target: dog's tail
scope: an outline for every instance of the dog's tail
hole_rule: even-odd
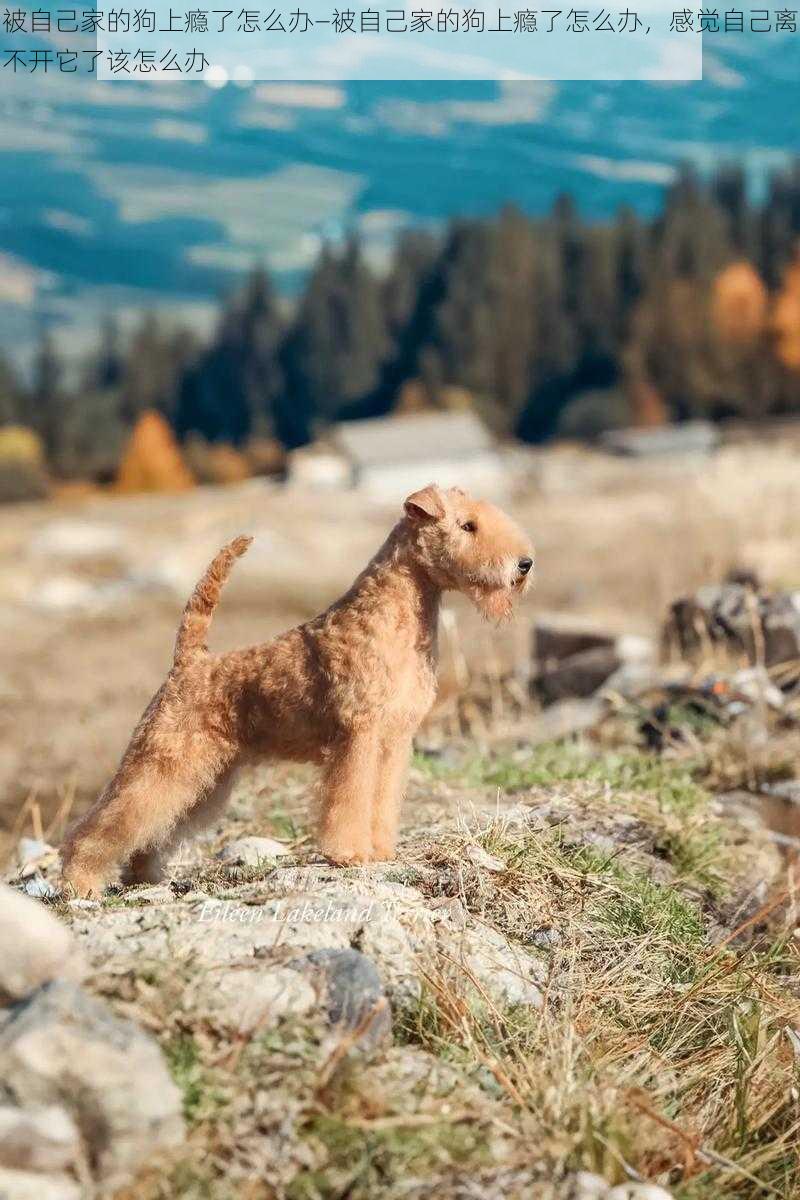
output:
[[[253,539],[248,536],[239,536],[228,544],[217,554],[196,586],[186,606],[177,635],[174,656],[174,666],[179,667],[187,665],[198,655],[207,652],[206,640],[213,613],[219,601],[222,588],[228,577],[236,560],[246,552]]]

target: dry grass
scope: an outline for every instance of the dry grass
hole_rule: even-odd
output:
[[[451,897],[541,965],[542,1009],[495,1004],[463,964],[441,956],[419,959],[422,992],[394,1010],[395,1047],[371,1061],[344,1052],[315,1026],[291,1020],[239,1041],[207,1022],[192,1025],[178,1002],[184,982],[170,965],[140,963],[135,974],[98,980],[100,989],[160,1035],[183,1096],[191,1134],[187,1153],[142,1179],[119,1200],[226,1200],[235,1196],[300,1200],[493,1196],[523,1200],[564,1200],[571,1172],[589,1169],[616,1183],[632,1178],[660,1182],[679,1200],[794,1200],[800,1188],[800,1072],[795,1031],[800,1009],[800,945],[793,933],[797,910],[793,878],[759,906],[746,903],[755,878],[775,874],[775,854],[724,819],[688,769],[630,751],[602,754],[570,746],[544,748],[523,758],[468,758],[457,768],[418,759],[411,788],[421,805],[404,845],[396,876],[436,900]],[[476,841],[498,862],[491,871],[469,858]],[[294,805],[278,789],[271,799],[282,815]],[[215,879],[227,895],[246,878]],[[211,875],[186,877],[211,889]]]
[[[734,729],[705,729],[668,749],[674,763],[641,755],[630,713],[602,734],[612,748],[601,757],[576,747],[545,748],[532,756],[478,759],[472,749],[455,771],[418,760],[402,870],[416,887],[428,887],[433,865],[437,886],[542,963],[547,981],[542,1011],[505,1010],[475,1001],[474,988],[449,962],[420,963],[426,982],[418,1003],[395,1013],[397,1048],[372,1066],[344,1061],[323,1086],[331,1051],[319,1030],[290,1023],[233,1045],[220,1029],[188,1023],[177,1002],[182,982],[161,964],[139,963],[134,975],[96,980],[96,986],[160,1036],[182,1089],[191,1130],[188,1154],[140,1179],[123,1200],[227,1200],[232,1197],[308,1200],[489,1196],[561,1200],[569,1171],[598,1170],[610,1179],[659,1180],[680,1200],[793,1200],[800,1192],[797,1040],[800,974],[791,895],[767,913],[747,907],[745,885],[763,874],[761,851],[716,816],[697,778],[728,788],[796,771],[796,732],[775,728],[760,751]],[[120,529],[130,559],[142,572],[165,562],[189,581],[216,546],[243,527],[270,535],[269,552],[230,586],[214,632],[218,646],[256,641],[309,614],[346,584],[379,540],[390,515],[355,498],[303,497],[251,485],[143,500],[91,496],[68,508],[52,505],[21,508],[0,536],[1,655],[0,766],[7,828],[57,839],[65,822],[108,776],[138,714],[162,677],[182,596],[137,592],[117,611],[79,616],[38,612],[30,601],[52,572],[78,569],[35,559],[25,544],[58,515]],[[532,609],[588,614],[624,632],[652,632],[673,598],[740,565],[755,567],[770,586],[800,583],[800,473],[789,448],[740,446],[692,469],[630,464],[562,450],[531,462],[531,482],[515,508],[536,539],[538,576]],[[498,681],[529,653],[526,621],[496,637],[458,605],[443,638],[444,703],[439,726],[480,740],[524,709],[525,694]],[[272,823],[234,811],[233,832],[276,832],[302,849],[307,787],[277,776],[263,799]],[[531,827],[508,816],[519,802],[552,805],[554,819]],[[489,873],[465,860],[465,847],[477,839],[504,867]],[[196,874],[195,882],[234,888],[249,878],[217,871]],[[456,833],[441,811],[458,807],[463,825]],[[439,831],[421,832],[435,810]],[[487,681],[476,701],[476,677]]]
[[[299,493],[255,480],[227,488],[203,488],[181,495],[119,496],[97,494],[55,503],[20,506],[0,534],[0,697],[0,831],[33,793],[47,825],[69,789],[74,789],[76,812],[88,802],[112,772],[135,721],[163,676],[183,600],[215,548],[244,528],[258,535],[254,549],[232,580],[214,626],[214,643],[221,648],[263,639],[318,610],[344,588],[377,545],[396,512],[350,494]],[[469,608],[457,602],[442,641],[442,712],[450,732],[465,728],[482,737],[496,720],[514,716],[522,697],[491,686],[484,706],[455,698],[471,688],[476,674],[495,677],[528,660],[530,619],[542,609],[591,616],[621,631],[653,633],[675,595],[722,576],[733,564],[755,567],[770,585],[800,582],[800,477],[791,445],[732,445],[713,459],[694,464],[638,464],[564,448],[528,456],[513,510],[533,535],[537,548],[537,580],[530,606],[511,627],[497,633],[482,625]],[[121,547],[113,561],[73,560],[36,552],[36,538],[63,519],[116,531]],[[108,607],[80,613],[36,607],[44,589],[63,579],[106,583],[134,577],[161,581],[128,591]]]

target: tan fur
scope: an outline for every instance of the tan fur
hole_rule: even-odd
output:
[[[321,850],[335,863],[359,863],[393,857],[405,776],[413,735],[435,699],[437,623],[442,591],[461,590],[490,620],[506,619],[530,578],[531,548],[527,538],[502,511],[457,489],[441,490],[433,484],[407,498],[404,516],[346,594],[321,615],[267,643],[219,655],[209,654],[204,641],[224,580],[251,540],[239,537],[219,553],[189,599],[177,637],[174,665],[140,720],[115,775],[92,808],[69,833],[63,851],[65,883],[80,896],[99,894],[120,863],[128,863],[126,879],[136,881],[159,878],[161,854],[222,809],[236,769],[243,761],[269,757],[318,763],[322,767]]]

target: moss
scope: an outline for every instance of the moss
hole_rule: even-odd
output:
[[[168,1040],[163,1048],[166,1060],[174,1081],[182,1093],[184,1117],[191,1125],[216,1113],[226,1102],[226,1098],[212,1073],[204,1066],[196,1039],[190,1033],[180,1033]]]
[[[411,1177],[425,1178],[432,1194],[436,1194],[436,1178],[443,1173],[480,1167],[489,1160],[487,1141],[479,1124],[442,1119],[417,1127],[411,1117],[407,1126],[401,1124],[387,1128],[366,1128],[354,1126],[334,1113],[313,1116],[304,1130],[304,1137],[315,1147],[321,1147],[327,1161],[323,1167],[297,1174],[288,1190],[289,1200],[325,1200],[346,1195],[354,1200],[366,1200],[378,1194],[391,1195]]]

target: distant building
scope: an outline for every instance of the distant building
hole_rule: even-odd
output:
[[[291,482],[313,487],[350,487],[362,489],[376,500],[392,500],[434,481],[443,486],[458,485],[476,493],[495,495],[503,493],[505,476],[504,465],[494,439],[482,421],[471,411],[438,411],[346,422],[337,425],[325,441],[292,454],[289,474]]]

